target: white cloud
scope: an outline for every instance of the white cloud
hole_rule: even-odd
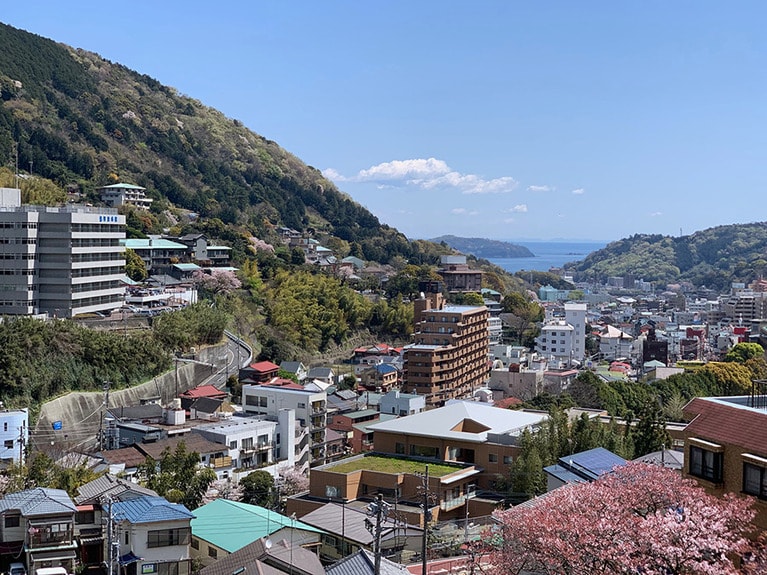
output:
[[[346,177],[331,168],[323,171],[323,175],[336,182],[375,182],[380,185],[385,184],[393,185],[398,184],[402,187],[413,186],[428,190],[436,188],[454,188],[465,194],[488,194],[509,193],[517,187],[518,183],[514,178],[507,176],[488,180],[473,174],[465,174],[452,170],[444,161],[433,158],[423,159],[395,160],[390,162],[385,162],[360,171],[356,176]]]
[[[514,223],[515,221],[515,219],[513,218],[507,218],[502,221],[507,224]]]
[[[476,210],[468,210],[465,208],[455,208],[451,210],[451,213],[455,215],[460,215],[475,216],[479,214],[480,213]]]
[[[547,185],[532,185],[528,186],[527,191],[534,192],[546,192],[555,191],[556,189],[555,187]]]
[[[585,189],[583,188],[579,188],[572,190],[572,194],[577,195],[581,195],[585,193]]]
[[[664,215],[663,214],[663,212],[657,211],[655,212],[650,213],[651,218],[652,217],[656,217]]]
[[[529,210],[526,204],[519,204],[510,209],[512,210],[511,211],[519,213],[525,213]]]

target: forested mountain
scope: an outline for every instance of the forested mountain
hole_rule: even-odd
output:
[[[576,272],[576,279],[603,280],[610,276],[622,276],[629,275],[649,281],[670,282],[688,281],[697,286],[706,286],[710,288],[725,289],[734,281],[748,282],[763,276],[767,268],[767,222],[719,226],[696,232],[690,235],[677,237],[639,234],[611,243],[604,248],[592,253],[582,261],[568,264],[568,268]]]
[[[450,235],[445,235],[429,240],[438,243],[443,243],[460,252],[466,254],[471,254],[479,258],[507,258],[532,257],[535,255],[526,247],[503,241],[480,238],[467,238]]]
[[[314,231],[317,236],[330,235],[348,244],[347,249],[368,260],[386,262],[397,255],[419,264],[428,259],[425,242],[411,242],[395,229],[380,223],[375,216],[338,190],[333,183],[276,144],[245,128],[240,122],[179,93],[156,80],[106,60],[93,53],[75,49],[0,23],[0,166],[13,166],[17,141],[19,166],[72,191],[79,191],[92,201],[98,201],[92,193],[96,187],[121,181],[143,185],[154,200],[153,211],[159,218],[169,206],[186,209],[208,219],[216,218],[228,225],[240,225],[258,238],[266,239],[275,226]]]

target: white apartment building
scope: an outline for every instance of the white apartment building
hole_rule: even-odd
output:
[[[295,447],[295,464],[304,471],[310,465],[326,464],[327,395],[325,391],[309,390],[291,381],[287,383],[268,384],[258,385],[248,384],[242,386],[242,407],[246,414],[277,417],[281,410],[294,410],[297,427],[308,433],[308,437],[301,437]]]
[[[200,434],[208,440],[227,445],[235,468],[246,468],[257,467],[267,469],[268,465],[272,464],[276,473],[276,462],[292,467],[295,465],[296,427],[295,412],[288,409],[282,409],[275,420],[252,417],[233,417],[220,422],[200,425],[191,430]]]
[[[144,210],[148,210],[154,200],[146,197],[145,188],[131,184],[121,183],[101,187],[97,189],[102,201],[111,207],[118,207],[124,205],[131,205]]]
[[[536,339],[536,351],[542,356],[548,359],[552,362],[563,364],[568,364],[576,358],[576,354],[574,346],[574,327],[565,321],[560,320],[558,321],[554,320],[542,327],[540,335]]]
[[[584,358],[585,354],[586,322],[587,304],[575,302],[567,302],[564,304],[565,314],[565,322],[573,327],[572,354],[573,359],[580,361]]]
[[[0,192],[0,314],[17,315],[47,314],[51,316],[70,318],[74,315],[120,308],[124,299],[125,254],[118,241],[125,237],[125,217],[110,208],[96,208],[78,205],[56,207],[21,205],[19,189],[2,188]]]
[[[0,413],[0,468],[5,468],[12,463],[19,464],[24,462],[24,448],[27,444],[29,431],[28,428],[28,413],[26,409],[3,409]]]

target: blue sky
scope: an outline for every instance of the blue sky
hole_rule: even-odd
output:
[[[657,1],[636,2],[390,1],[263,1],[63,2],[3,2],[0,21],[100,55],[148,75],[240,121],[328,175],[347,194],[411,238],[429,238],[444,234],[503,239],[580,239],[613,240],[637,233],[686,234],[712,226],[766,220],[763,209],[767,175],[767,36],[763,31],[767,8],[765,2]]]

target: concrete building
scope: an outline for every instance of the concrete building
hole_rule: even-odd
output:
[[[297,434],[308,433],[308,437],[297,438],[295,449],[295,464],[304,471],[311,465],[326,463],[327,394],[323,391],[307,390],[302,386],[289,380],[276,380],[274,384],[270,383],[255,385],[248,384],[242,386],[242,406],[245,414],[264,415],[277,418],[282,410],[291,410],[295,412]]]
[[[585,357],[586,322],[587,310],[587,304],[576,302],[567,302],[564,304],[565,316],[565,321],[573,327],[573,359],[580,361]]]
[[[130,184],[121,183],[110,185],[101,187],[96,190],[100,195],[102,201],[111,207],[115,208],[125,205],[131,205],[143,210],[149,210],[153,200],[145,195],[146,188]]]
[[[404,348],[404,363],[402,391],[425,396],[427,406],[441,406],[449,399],[471,397],[474,390],[484,385],[488,377],[488,312],[486,306],[463,306],[445,305],[441,293],[429,293],[414,302],[414,337],[415,343]]]
[[[383,395],[380,400],[379,409],[380,413],[393,414],[399,416],[405,416],[419,413],[425,409],[425,397],[414,394],[407,394],[394,390]]]
[[[536,339],[536,351],[542,356],[547,358],[553,362],[568,364],[575,359],[574,329],[572,325],[562,320],[554,320],[542,327],[540,335]]]
[[[187,247],[183,244],[156,237],[152,237],[144,239],[125,239],[120,242],[126,248],[133,250],[143,260],[147,270],[150,275],[169,273],[174,265],[184,261],[186,253]]]
[[[69,318],[75,315],[119,308],[123,303],[125,291],[122,281],[125,273],[124,249],[119,243],[125,236],[125,217],[110,208],[97,208],[75,205],[56,207],[21,205],[19,189],[2,189],[0,203],[0,294],[0,314],[17,315],[47,314],[51,316]]]
[[[449,292],[480,292],[482,288],[482,280],[483,272],[480,270],[473,270],[469,268],[464,255],[441,255],[441,267],[436,271],[442,277]]]
[[[28,411],[25,409],[5,410],[0,411],[0,441],[2,444],[0,447],[0,468],[6,468],[12,463],[19,464],[24,462],[24,448],[27,444],[29,432],[28,417]]]
[[[288,409],[284,409],[279,412],[276,421],[250,417],[235,417],[219,422],[199,425],[193,429],[193,433],[198,433],[211,441],[227,445],[235,468],[265,467],[266,465],[280,461],[292,468],[295,463],[295,413]]]

